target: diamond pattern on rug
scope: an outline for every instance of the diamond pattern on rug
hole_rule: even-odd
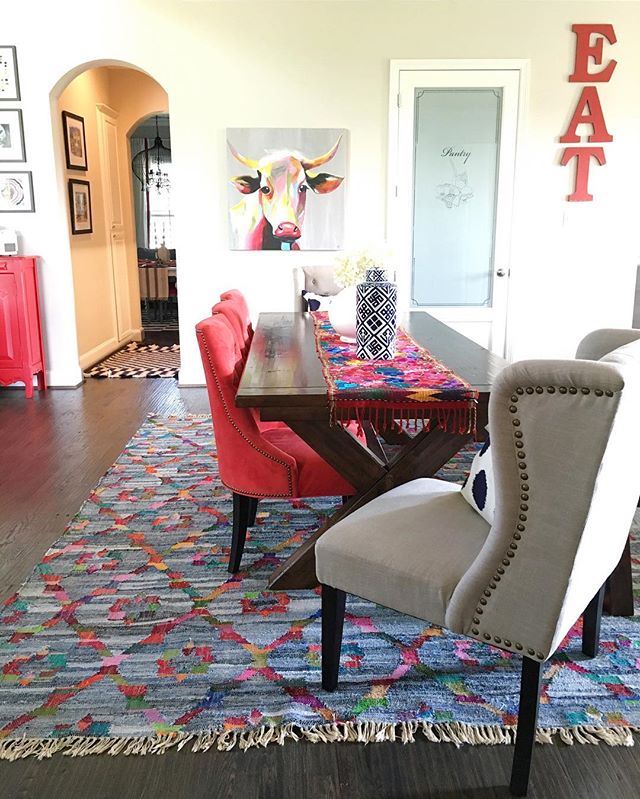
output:
[[[156,345],[147,345],[131,342],[123,348],[84,372],[84,376],[101,379],[110,378],[177,378],[180,365],[180,345],[176,344],[164,346]]]
[[[49,755],[57,749],[76,755],[104,752],[156,753],[186,741],[196,749],[242,747],[304,736],[312,740],[410,740],[420,731],[432,740],[479,743],[511,742],[518,704],[519,657],[354,597],[348,598],[338,690],[331,695],[320,688],[320,602],[318,591],[267,592],[267,577],[336,507],[337,500],[260,501],[256,526],[249,531],[241,572],[232,576],[226,571],[231,535],[231,495],[219,480],[210,418],[149,418],[21,589],[0,607],[0,759]],[[629,743],[640,722],[640,619],[603,617],[601,654],[589,661],[580,652],[580,623],[574,626],[557,655],[544,665],[539,737],[549,739],[554,731],[575,742]],[[440,477],[462,483],[477,446],[468,447],[441,470]],[[640,561],[635,524],[634,561],[637,598]]]

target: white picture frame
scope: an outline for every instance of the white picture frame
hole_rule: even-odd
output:
[[[9,45],[0,45],[0,100],[8,100],[17,101],[21,100],[18,72],[16,47]]]
[[[10,213],[31,212],[35,211],[34,197],[32,179],[32,173],[29,171],[0,171],[0,213]]]
[[[21,109],[5,109],[0,106],[0,162],[26,162],[26,157],[22,113]]]

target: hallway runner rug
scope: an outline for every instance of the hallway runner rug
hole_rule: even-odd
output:
[[[518,700],[520,658],[354,597],[348,598],[339,688],[331,695],[320,688],[320,604],[318,591],[270,592],[264,589],[269,575],[315,528],[336,503],[334,499],[260,502],[257,525],[249,533],[241,571],[232,577],[227,571],[231,526],[231,495],[219,482],[210,418],[149,418],[93,491],[60,540],[48,552],[20,590],[0,607],[0,758],[47,757],[59,751],[69,755],[161,753],[176,745],[199,750],[241,748],[288,740],[335,741],[411,741],[418,733],[433,741],[479,744],[512,743]],[[558,653],[545,666],[537,740],[630,745],[640,723],[640,618],[603,618],[601,653],[591,661],[580,653],[580,624],[575,625]],[[471,445],[440,472],[443,478],[462,482],[476,447]],[[638,599],[638,543],[634,540],[634,566]]]
[[[179,344],[163,346],[154,344],[146,345],[135,342],[131,342],[123,348],[84,372],[84,376],[101,379],[112,378],[177,378],[180,365],[180,348]]]

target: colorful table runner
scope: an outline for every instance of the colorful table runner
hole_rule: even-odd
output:
[[[398,421],[411,423],[417,420],[432,420],[438,427],[457,433],[474,433],[478,393],[459,377],[418,344],[402,329],[397,330],[396,357],[391,361],[358,360],[355,356],[356,345],[343,342],[333,328],[326,312],[313,312],[317,351],[328,388],[331,422],[345,422],[355,417],[360,422],[369,420],[377,427],[387,427]]]

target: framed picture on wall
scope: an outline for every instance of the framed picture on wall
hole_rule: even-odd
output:
[[[66,165],[68,170],[77,170],[86,171],[88,167],[87,162],[85,127],[84,118],[66,111],[62,111],[62,117],[65,147]]]
[[[0,107],[0,162],[22,162],[26,161],[22,115],[21,109],[4,109]]]
[[[20,92],[18,74],[16,48],[15,46],[0,46],[0,100],[20,100]]]
[[[345,191],[348,130],[333,128],[227,128],[227,177],[226,184],[229,214],[229,242],[231,250],[340,250],[344,243]]]
[[[82,180],[70,179],[68,184],[69,190],[69,195],[71,226],[72,234],[84,234],[93,232],[92,225],[92,213],[91,206],[90,185],[89,181]]]
[[[0,172],[0,212],[32,212],[35,210],[33,189],[31,172]]]

